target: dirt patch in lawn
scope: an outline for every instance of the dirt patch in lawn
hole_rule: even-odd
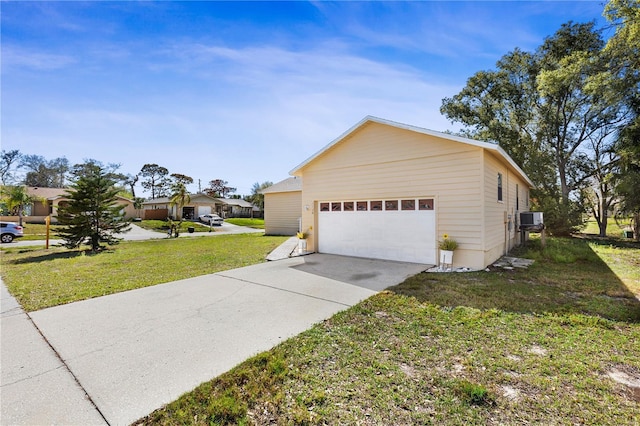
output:
[[[627,394],[635,401],[640,402],[640,370],[639,368],[626,365],[619,365],[614,367],[613,367],[607,372],[607,376],[624,387]]]

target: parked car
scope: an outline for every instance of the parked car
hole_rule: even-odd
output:
[[[216,214],[206,214],[204,215],[200,215],[199,218],[200,221],[206,224],[211,224],[215,226],[221,226],[223,222],[222,218]]]
[[[11,222],[0,222],[1,231],[0,240],[3,243],[8,243],[12,242],[14,238],[18,238],[23,236],[23,227],[15,223]]]

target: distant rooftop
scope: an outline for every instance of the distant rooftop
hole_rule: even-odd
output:
[[[302,178],[298,177],[290,177],[271,186],[266,188],[261,191],[262,194],[270,193],[287,192],[293,192],[302,190]]]

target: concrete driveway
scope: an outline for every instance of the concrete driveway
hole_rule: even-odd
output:
[[[242,361],[299,333],[387,287],[428,268],[422,265],[315,254],[232,270],[83,301],[30,313],[30,317],[57,355],[59,365],[53,369],[68,376],[64,386],[74,388],[67,394],[64,389],[50,394],[51,398],[64,398],[60,405],[68,406],[70,402],[94,412],[88,414],[78,409],[82,417],[56,412],[55,404],[32,397],[21,403],[19,392],[28,397],[32,392],[47,400],[38,384],[38,375],[31,377],[23,372],[24,380],[15,385],[7,384],[4,360],[6,351],[16,352],[14,358],[22,358],[22,365],[12,365],[13,369],[29,369],[29,357],[18,356],[22,346],[18,336],[13,336],[3,319],[2,347],[3,353],[2,424],[24,423],[29,416],[24,410],[50,410],[46,423],[84,424],[91,423],[128,424],[171,401],[200,384],[227,371]],[[20,408],[5,406],[5,400],[21,404]]]

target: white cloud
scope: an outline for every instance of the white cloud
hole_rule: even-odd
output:
[[[54,54],[24,49],[17,48],[13,46],[5,46],[2,47],[2,63],[4,69],[19,68],[27,68],[39,71],[43,71],[54,70],[68,67],[76,63],[76,59],[70,55],[60,54]]]
[[[125,172],[136,173],[144,163],[154,162],[168,167],[170,171],[188,174],[205,182],[218,177],[226,179],[242,193],[247,193],[254,182],[268,180],[276,181],[287,176],[287,172],[368,114],[440,130],[449,127],[438,111],[442,97],[455,93],[460,89],[429,80],[420,71],[401,64],[382,63],[351,54],[331,43],[304,51],[293,51],[274,46],[255,46],[235,49],[214,45],[190,44],[174,45],[154,68],[172,74],[163,93],[150,95],[146,110],[136,109],[137,102],[112,104],[96,99],[94,105],[86,106],[86,100],[76,103],[71,93],[56,109],[37,108],[33,115],[41,117],[36,120],[39,136],[32,136],[29,145],[21,148],[23,152],[35,152],[51,158],[66,154],[73,163],[88,158],[121,163]],[[58,151],[47,154],[52,148]]]

